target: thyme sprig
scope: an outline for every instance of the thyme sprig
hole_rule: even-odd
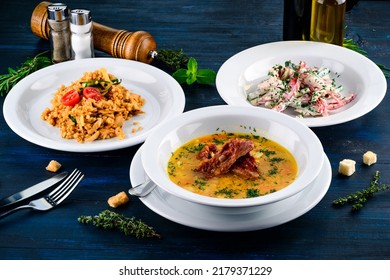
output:
[[[182,49],[178,50],[162,49],[158,51],[158,56],[157,54],[156,60],[161,62],[167,66],[170,70],[174,72],[183,67],[188,63],[189,57],[185,54],[184,53]]]
[[[21,80],[25,77],[39,69],[43,68],[52,64],[51,60],[48,56],[44,56],[48,51],[39,54],[32,58],[28,58],[26,61],[22,63],[20,67],[14,68],[8,67],[8,73],[0,75],[0,95],[3,96],[7,95],[10,90]]]
[[[134,236],[138,238],[162,238],[154,229],[154,228],[146,224],[142,220],[138,220],[134,217],[130,218],[118,213],[114,212],[110,210],[105,210],[97,215],[93,216],[80,216],[78,219],[79,222],[83,224],[89,224],[106,229],[116,229],[125,234]]]
[[[386,190],[390,189],[390,185],[386,185],[382,184],[382,185],[379,183],[380,173],[379,171],[376,171],[374,176],[368,187],[345,196],[338,198],[331,203],[335,206],[342,206],[348,204],[352,204],[352,209],[350,210],[355,211],[359,210],[364,207],[365,203],[371,198],[373,197],[375,193],[382,191],[386,191]]]

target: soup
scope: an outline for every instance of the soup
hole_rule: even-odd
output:
[[[179,186],[189,191],[202,195],[219,198],[235,199],[250,198],[265,195],[283,189],[294,181],[297,175],[297,164],[292,154],[281,145],[269,139],[251,134],[239,133],[220,133],[202,136],[186,143],[173,152],[168,162],[168,173],[170,180]]]

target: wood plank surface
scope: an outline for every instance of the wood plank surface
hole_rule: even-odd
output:
[[[51,176],[44,168],[50,160],[56,159],[68,170],[78,167],[84,171],[85,178],[78,188],[64,204],[56,210],[44,213],[25,211],[16,213],[0,222],[0,259],[215,259],[390,259],[390,193],[381,193],[374,197],[361,212],[353,214],[346,208],[334,209],[330,203],[340,196],[368,186],[375,171],[380,170],[382,181],[390,184],[390,124],[389,95],[375,110],[360,118],[343,124],[313,129],[320,139],[332,165],[332,181],[329,191],[320,203],[306,214],[292,221],[272,228],[251,232],[235,233],[217,232],[195,229],[172,222],[151,211],[133,196],[129,204],[119,210],[122,214],[139,218],[151,225],[162,235],[162,239],[139,239],[116,232],[78,224],[77,217],[81,215],[93,215],[108,208],[107,198],[130,187],[129,168],[133,157],[140,145],[115,151],[91,153],[70,153],[48,149],[32,144],[16,135],[7,125],[2,113],[0,117],[0,197],[6,196]],[[156,41],[158,49],[183,49],[185,53],[196,58],[201,68],[217,69],[231,56],[252,46],[282,40],[283,18],[283,1],[222,0],[210,1],[157,1],[78,1],[68,0],[68,7],[91,9],[93,20],[105,25],[130,31],[143,30],[152,34]],[[0,73],[5,73],[8,67],[18,66],[27,58],[49,49],[49,42],[32,35],[29,25],[31,14],[38,1],[21,1],[0,2],[1,15],[0,22]],[[358,40],[374,62],[390,66],[390,1],[360,1],[346,16],[346,36]],[[214,86],[195,85],[183,87],[186,99],[185,111],[206,106],[225,104]],[[357,172],[350,178],[339,176],[337,170],[339,161],[345,158],[357,159]],[[378,163],[370,167],[363,166],[359,161],[366,150],[372,150],[378,154]],[[98,57],[108,57],[106,53],[96,51]],[[0,107],[3,108],[4,97],[0,97]]]

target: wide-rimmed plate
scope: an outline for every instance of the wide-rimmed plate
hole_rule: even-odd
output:
[[[249,208],[273,203],[287,198],[301,191],[309,185],[319,174],[324,157],[323,147],[320,141],[310,128],[296,120],[280,113],[261,108],[248,107],[244,109],[240,106],[219,105],[206,107],[188,111],[161,125],[152,132],[143,144],[142,157],[142,164],[150,179],[166,191],[176,196],[189,201],[214,207],[229,208],[234,211],[240,208]],[[238,133],[251,134],[263,139],[268,139],[277,143],[289,151],[294,158],[298,168],[296,178],[286,187],[276,192],[248,199],[222,199],[198,194],[179,187],[170,180],[167,170],[168,164],[173,152],[190,141],[196,138],[217,133],[231,133]]]
[[[23,138],[35,144],[52,149],[75,152],[93,152],[119,149],[135,145],[143,142],[151,130],[157,125],[183,112],[185,104],[185,97],[182,88],[171,76],[157,68],[144,63],[129,60],[110,58],[91,58],[60,63],[45,68],[33,73],[18,83],[8,94],[5,100],[3,110],[4,116],[7,123],[13,131]],[[145,100],[145,104],[142,109],[146,113],[134,117],[125,123],[123,127],[127,137],[121,141],[117,138],[96,141],[89,143],[79,143],[75,140],[64,139],[60,135],[59,128],[51,126],[39,117],[46,107],[51,108],[51,101],[56,91],[62,84],[67,85],[79,79],[84,73],[96,70],[104,67],[109,72],[121,79],[124,87],[142,96]],[[139,124],[135,128],[142,125],[142,130],[132,133],[135,121]]]
[[[216,82],[217,90],[224,101],[230,105],[253,106],[246,99],[246,91],[251,89],[262,80],[266,79],[269,69],[277,64],[283,64],[289,60],[295,63],[302,61],[306,62],[309,67],[328,67],[332,72],[337,85],[343,85],[344,89],[342,93],[346,95],[351,92],[356,93],[356,99],[338,110],[332,111],[328,117],[308,117],[299,119],[310,127],[317,127],[338,124],[353,120],[366,114],[380,104],[386,93],[387,87],[386,79],[378,66],[366,57],[346,48],[330,44],[305,41],[285,41],[265,44],[253,47],[243,51],[229,58],[220,68],[217,74]],[[298,114],[287,109],[284,113],[294,117]]]
[[[147,196],[140,199],[144,205],[154,212],[167,219],[180,224],[191,227],[206,230],[228,232],[239,232],[266,229],[280,225],[293,220],[303,215],[312,209],[320,202],[327,192],[330,185],[332,172],[329,160],[325,154],[325,158],[319,175],[310,185],[301,192],[284,200],[268,205],[262,205],[258,211],[253,211],[248,213],[244,212],[239,214],[231,214],[231,212],[215,211],[213,208],[188,201],[175,196],[165,191],[161,188],[157,187]],[[148,178],[143,168],[141,156],[141,147],[136,153],[131,163],[129,173],[131,184],[134,186],[144,182]]]

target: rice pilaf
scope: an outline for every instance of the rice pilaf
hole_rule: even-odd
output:
[[[81,143],[117,137],[122,140],[127,137],[122,128],[125,121],[131,119],[133,116],[144,113],[141,108],[144,104],[144,99],[139,95],[130,91],[121,85],[117,78],[103,68],[92,72],[85,72],[83,77],[67,86],[63,85],[58,89],[51,102],[54,107],[45,109],[40,117],[53,126],[59,127],[61,136],[67,139],[74,139]],[[82,95],[87,85],[89,87],[100,88],[101,97],[97,100]],[[73,91],[79,94],[79,101],[72,106],[64,104],[64,95]]]

